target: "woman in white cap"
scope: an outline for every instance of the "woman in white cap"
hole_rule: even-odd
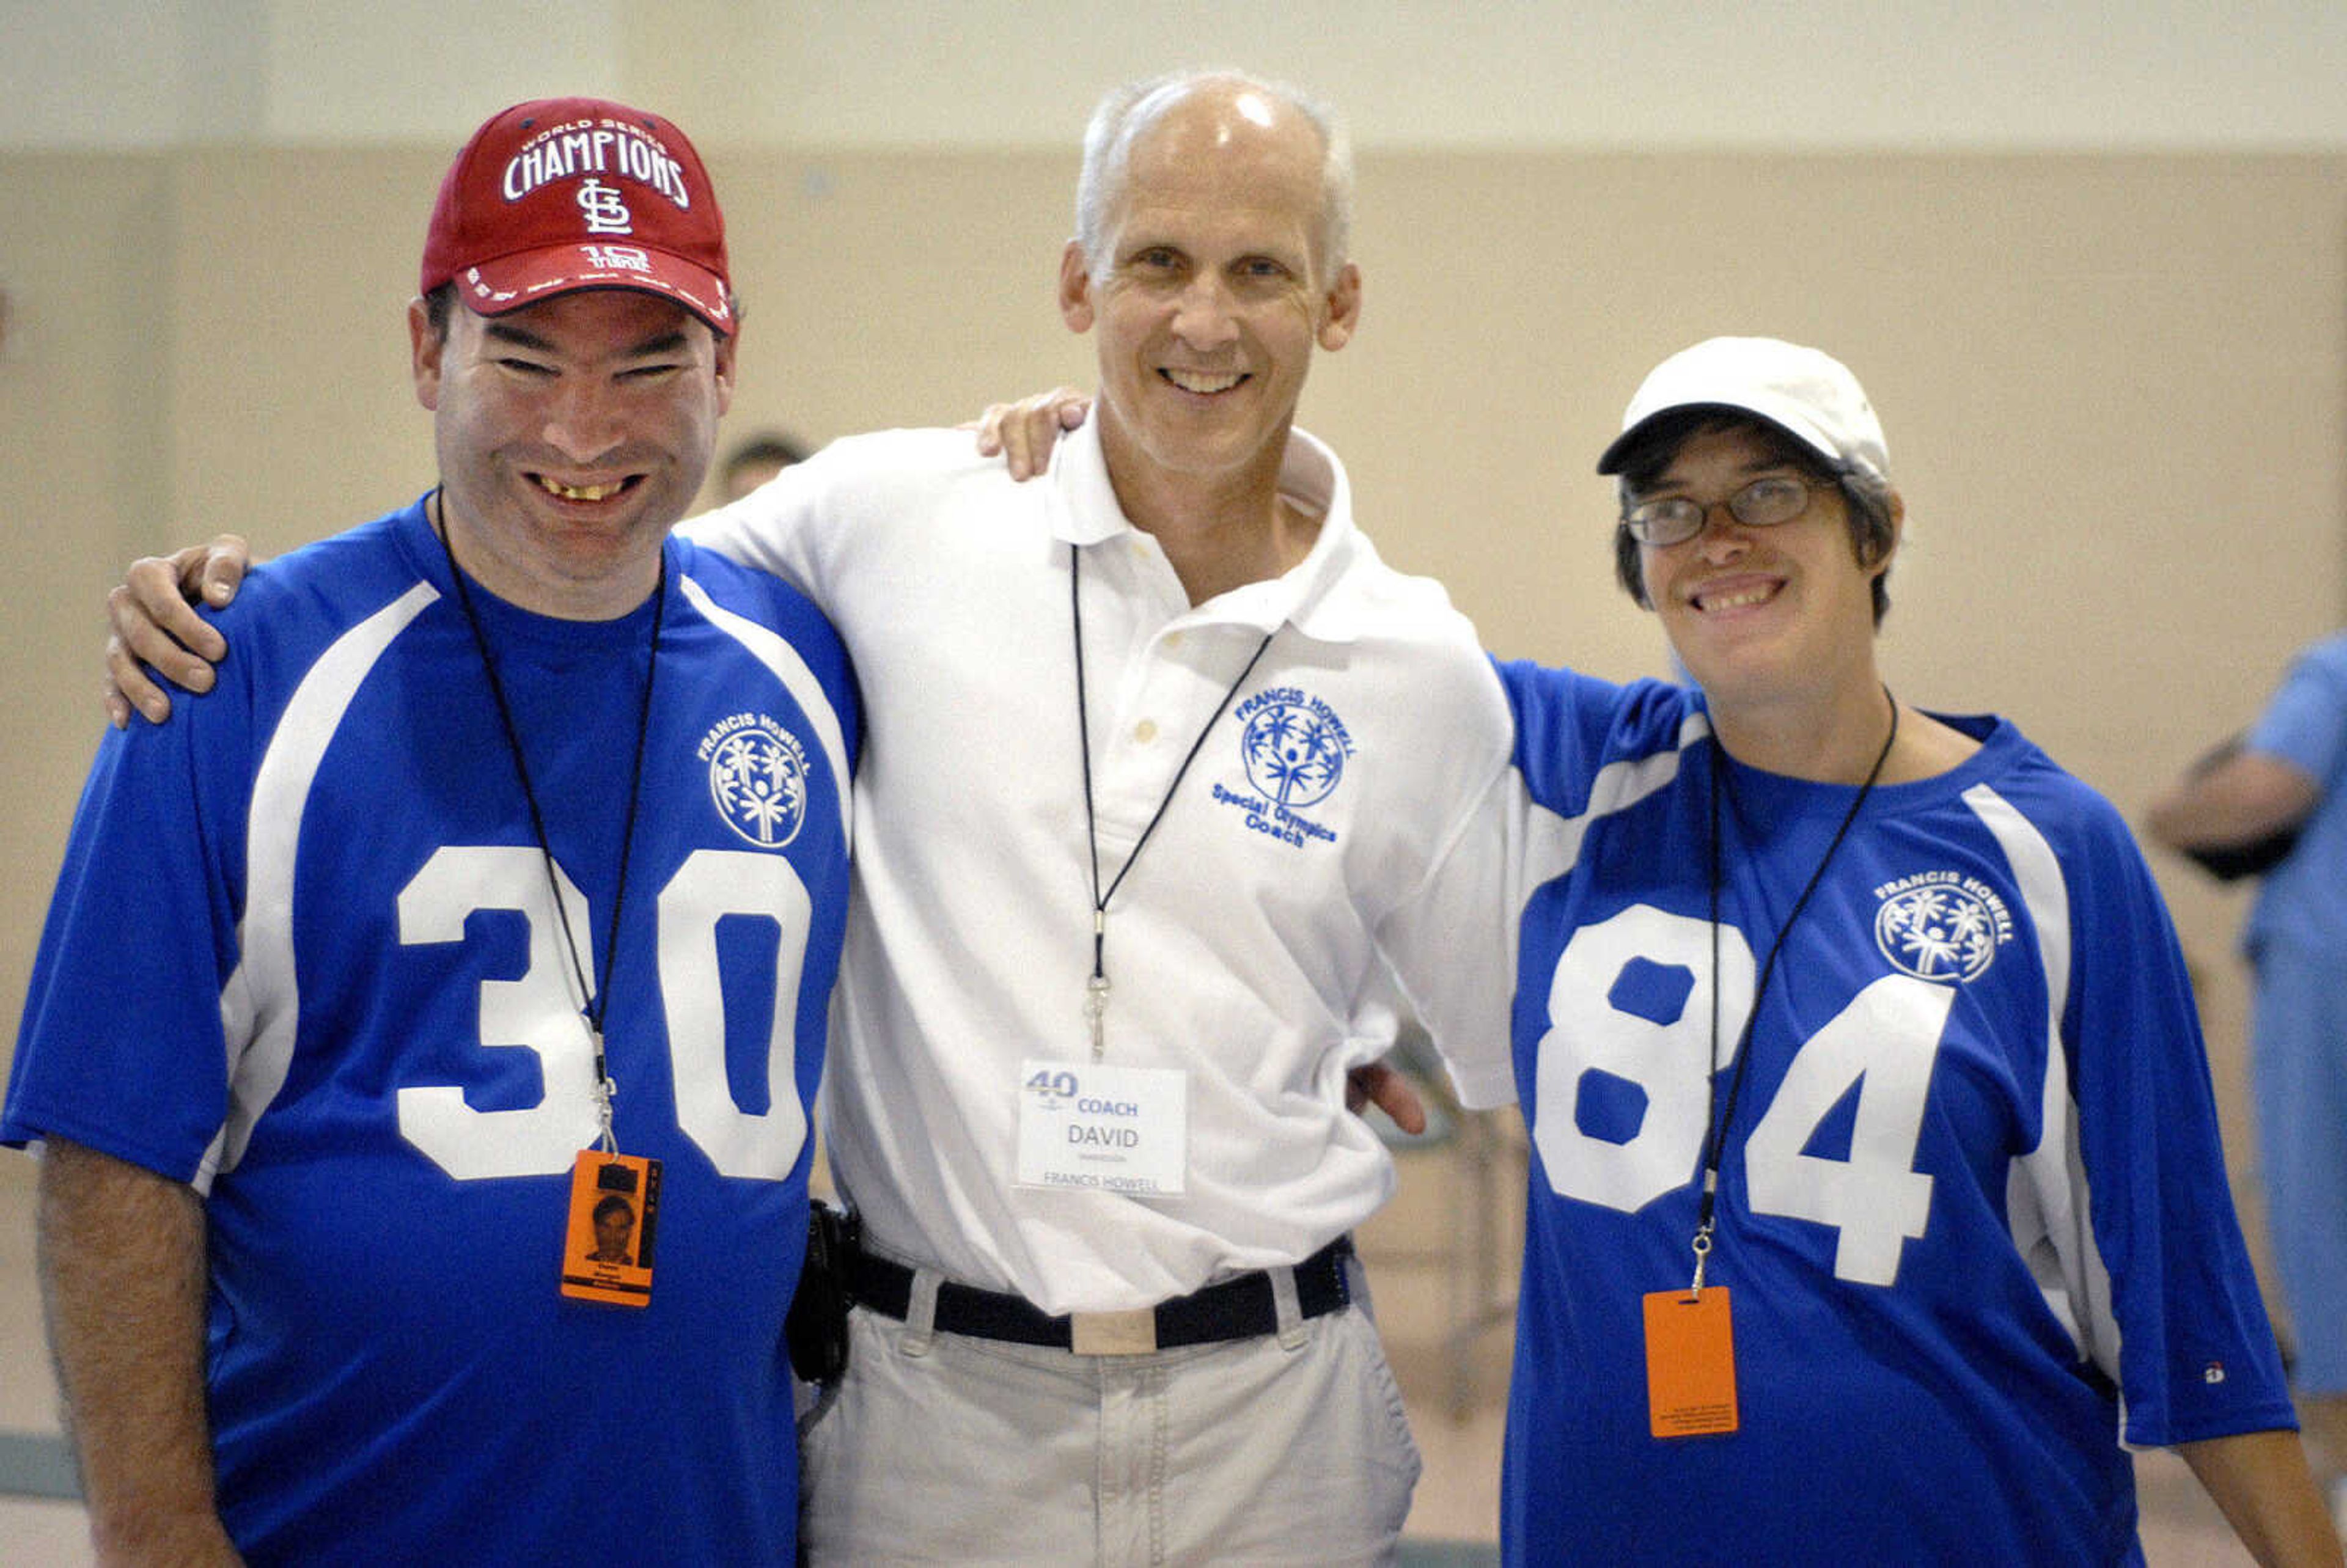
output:
[[[1903,519],[1880,424],[1851,373],[1821,352],[1768,339],[1718,338],[1666,359],[1639,389],[1598,468],[1620,483],[1617,569],[1626,590],[1657,613],[1694,688],[1502,665],[1516,715],[1526,856],[1512,1069],[1534,1149],[1503,1493],[1503,1544],[1510,1562],[2108,1563],[2139,1562],[2129,1447],[2177,1446],[2262,1563],[2338,1563],[2230,1203],[2194,1002],[2163,903],[2120,815],[1999,717],[1929,714],[1885,688],[1874,648]]]

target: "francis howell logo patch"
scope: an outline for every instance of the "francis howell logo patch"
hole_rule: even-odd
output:
[[[1331,794],[1341,779],[1352,742],[1343,724],[1325,703],[1292,690],[1261,692],[1241,709],[1243,757],[1250,782],[1279,806],[1292,808],[1315,804]]]
[[[777,848],[791,844],[804,825],[807,809],[807,767],[804,747],[793,733],[766,714],[739,713],[720,722],[703,737],[696,754],[708,764],[712,797],[721,815],[742,838],[761,848]]]
[[[1327,801],[1338,788],[1355,745],[1344,723],[1327,703],[1293,687],[1276,687],[1255,694],[1237,708],[1241,759],[1252,793],[1241,794],[1216,784],[1213,796],[1217,802],[1245,811],[1247,826],[1298,847],[1309,840],[1335,841],[1336,832],[1303,813]]]
[[[1988,968],[1998,947],[2013,936],[2012,917],[2001,896],[1979,879],[1950,871],[1917,874],[1884,884],[1874,889],[1880,903],[1873,927],[1878,947],[1887,959],[1903,972],[1926,980],[1960,983],[1975,979]]]

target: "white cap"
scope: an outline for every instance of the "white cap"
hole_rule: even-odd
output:
[[[1753,415],[1780,429],[1837,466],[1852,466],[1888,479],[1887,445],[1881,425],[1861,386],[1845,365],[1820,351],[1771,338],[1716,336],[1671,355],[1648,374],[1624,412],[1622,434],[1606,448],[1596,467],[1601,476],[1618,473],[1625,451],[1642,427],[1659,415],[1684,408],[1708,407]]]

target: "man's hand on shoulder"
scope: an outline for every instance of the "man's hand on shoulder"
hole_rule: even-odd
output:
[[[232,600],[251,559],[250,546],[241,536],[223,533],[206,545],[187,547],[167,557],[149,557],[134,561],[107,600],[111,632],[105,649],[106,682],[103,699],[110,723],[126,729],[134,708],[151,723],[163,723],[170,715],[170,697],[149,671],[190,692],[209,692],[214,682],[213,667],[227,654],[225,639],[190,608],[198,601],[218,609]]]
[[[1061,386],[1010,403],[989,405],[976,423],[978,449],[981,456],[1002,456],[1014,480],[1024,481],[1047,471],[1051,453],[1061,435],[1080,427],[1091,406],[1091,399],[1076,389]]]

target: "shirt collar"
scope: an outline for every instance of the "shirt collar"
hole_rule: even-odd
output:
[[[1305,559],[1279,578],[1244,585],[1216,597],[1195,613],[1219,620],[1253,625],[1266,632],[1289,622],[1307,636],[1325,641],[1354,641],[1360,634],[1360,615],[1353,596],[1339,591],[1353,562],[1376,553],[1353,522],[1349,481],[1342,464],[1327,446],[1300,428],[1291,428],[1279,481],[1281,494],[1292,503],[1323,519],[1314,544]],[[1056,497],[1051,525],[1055,538],[1085,547],[1136,529],[1118,507],[1094,418],[1062,437],[1054,452],[1050,481]]]

